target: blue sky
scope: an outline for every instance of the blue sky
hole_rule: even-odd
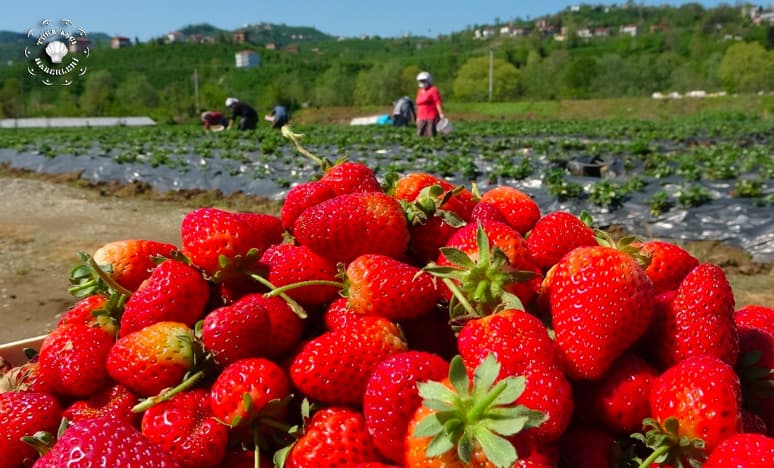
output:
[[[276,0],[272,1],[246,0],[190,0],[183,2],[159,0],[110,0],[42,1],[22,2],[15,0],[4,0],[0,10],[0,30],[24,32],[37,26],[40,20],[68,18],[77,26],[87,31],[127,36],[145,41],[186,25],[207,22],[215,26],[229,30],[258,22],[281,23],[296,26],[313,26],[329,34],[349,37],[364,34],[392,37],[406,34],[434,36],[465,29],[469,25],[493,23],[495,19],[534,18],[559,11],[570,5],[581,4],[621,4],[625,2],[585,2],[558,0],[527,1],[497,0],[488,1],[462,0],[421,1],[411,0],[382,0],[378,1],[358,0]],[[677,5],[687,2],[668,2],[659,0],[636,2],[647,5],[669,3]],[[717,1],[699,1],[710,8],[722,2]]]

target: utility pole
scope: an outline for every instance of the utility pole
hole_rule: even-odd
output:
[[[195,99],[196,113],[200,112],[201,109],[199,96],[198,75],[198,68],[196,68],[195,67],[193,76],[194,86]]]
[[[489,74],[488,93],[490,103],[492,101],[493,93],[493,50],[490,49],[489,58]]]

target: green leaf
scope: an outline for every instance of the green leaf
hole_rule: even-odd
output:
[[[453,448],[454,444],[452,440],[445,434],[437,434],[431,441],[428,445],[425,453],[426,457],[430,458],[439,456],[447,452]]]
[[[456,355],[450,362],[449,375],[449,380],[459,396],[461,397],[468,396],[470,384],[467,372],[461,357]]]
[[[485,265],[490,263],[490,250],[489,241],[488,237],[480,222],[477,228],[476,239],[477,237],[478,257],[478,263]]]
[[[513,376],[502,380],[506,383],[506,389],[493,401],[493,406],[500,406],[510,404],[516,401],[516,399],[522,395],[525,389],[525,378],[522,376]]]
[[[460,438],[457,445],[457,453],[458,457],[462,462],[467,464],[470,463],[473,455],[474,447],[474,441],[473,436],[471,431],[465,431]]]
[[[416,438],[434,436],[444,431],[444,427],[439,418],[437,413],[431,413],[426,416],[416,425],[412,436]]]
[[[500,372],[501,366],[494,354],[490,353],[486,357],[476,368],[474,372],[474,382],[473,386],[474,390],[474,398],[478,399],[482,395],[490,390]]]
[[[476,426],[474,436],[481,446],[484,453],[490,462],[499,468],[508,468],[512,466],[518,458],[517,453],[514,447],[508,440],[493,433],[489,430],[481,426]]]
[[[417,383],[418,393],[425,400],[436,400],[450,405],[454,405],[458,398],[454,391],[439,382],[431,381],[426,382],[421,382]]]
[[[454,265],[467,269],[471,269],[475,267],[474,263],[467,254],[460,250],[456,248],[450,247],[442,247],[439,249],[444,256],[445,256],[448,261]]]

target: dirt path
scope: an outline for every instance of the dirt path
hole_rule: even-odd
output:
[[[195,206],[213,205],[228,209],[247,209],[270,212],[277,207],[251,198],[217,198],[211,194],[177,195],[171,200],[167,197],[149,196],[137,187],[104,187],[78,188],[71,177],[66,184],[56,180],[40,180],[28,175],[0,174],[0,257],[2,264],[0,271],[0,312],[4,321],[0,331],[0,344],[49,332],[58,316],[74,302],[67,292],[69,269],[77,263],[77,251],[92,253],[101,245],[112,240],[139,238],[159,240],[179,245],[179,225],[185,214]],[[751,302],[774,307],[774,268],[770,265],[751,264],[744,252],[709,241],[689,243],[687,248],[702,260],[719,264],[726,271],[736,295],[737,307]]]

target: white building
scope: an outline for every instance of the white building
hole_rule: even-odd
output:
[[[256,67],[260,65],[260,58],[259,54],[254,51],[250,50],[243,50],[235,54],[236,64],[236,68],[247,68]]]

